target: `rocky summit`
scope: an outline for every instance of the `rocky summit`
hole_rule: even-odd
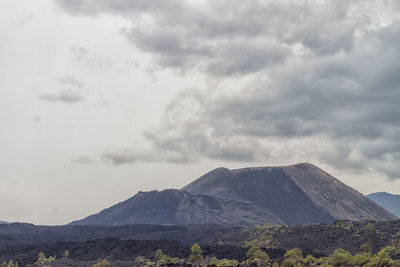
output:
[[[310,223],[328,223],[337,220],[385,220],[396,219],[395,216],[358,192],[316,166],[306,163],[288,166],[278,167],[259,167],[230,170],[226,168],[218,168],[204,175],[181,189],[170,189],[161,191],[141,192],[126,200],[100,212],[84,219],[72,222],[73,225],[110,225],[143,224],[181,225],[196,224],[214,224],[240,226],[249,226],[268,223],[288,225]]]

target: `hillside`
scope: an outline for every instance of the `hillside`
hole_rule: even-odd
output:
[[[265,167],[231,170],[220,168],[201,177],[182,189],[192,193],[224,197],[231,199],[246,199],[265,207],[269,207],[271,211],[281,216],[289,223],[316,222],[327,222],[329,217],[335,220],[396,219],[393,215],[371,201],[358,192],[314,165],[304,163],[282,167]]]
[[[366,197],[370,199],[390,212],[400,218],[400,195],[388,194],[390,193],[383,192],[379,192],[377,193],[373,193],[366,196]]]
[[[157,249],[162,249],[164,253],[172,257],[187,258],[190,252],[190,246],[196,243],[201,245],[205,257],[213,257],[243,260],[249,246],[257,245],[264,249],[272,259],[280,260],[287,249],[300,248],[305,256],[309,254],[319,257],[329,255],[336,249],[341,248],[354,253],[362,252],[361,246],[367,244],[374,253],[387,246],[399,246],[400,220],[395,221],[366,221],[362,222],[338,221],[332,224],[317,224],[290,226],[274,226],[268,225],[251,228],[230,228],[195,226],[166,226],[148,225],[112,226],[59,226],[49,227],[20,224],[15,224],[1,228],[0,239],[0,262],[12,260],[20,262],[20,266],[34,263],[40,251],[48,255],[55,255],[57,259],[61,259],[65,249],[69,251],[71,260],[84,262],[72,266],[87,266],[83,263],[105,258],[111,261],[130,261],[130,267],[137,256],[145,256],[151,259]],[[393,258],[400,259],[400,253],[396,253]],[[72,237],[76,241],[67,241],[68,236]],[[71,266],[61,262],[61,266]],[[34,237],[26,240],[25,236]]]
[[[224,168],[218,168],[204,175],[181,189],[170,189],[162,191],[140,192],[129,199],[79,221],[73,221],[71,225],[86,225],[90,224],[109,225],[140,224],[172,224],[177,225],[200,224],[215,224],[239,226],[249,226],[268,223],[278,224],[328,223],[337,220],[383,220],[396,219],[396,217],[358,192],[317,167],[310,164],[299,164],[285,167],[262,167],[231,170]]]
[[[183,190],[169,189],[160,192],[156,191],[146,192],[141,192],[127,200],[80,221],[72,222],[71,225],[89,224],[112,225],[137,224],[156,224],[177,225],[200,224],[216,224],[245,226],[250,226],[256,224],[264,224],[268,222],[278,224],[284,222],[267,210],[264,210],[248,201],[234,200],[230,200],[211,196],[196,194],[191,194]]]

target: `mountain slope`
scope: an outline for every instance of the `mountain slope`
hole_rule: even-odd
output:
[[[384,192],[380,192],[376,193],[373,193],[366,196],[366,197],[370,199],[390,212],[400,218],[400,195],[395,195]]]
[[[98,214],[92,215],[82,220],[71,222],[72,225],[90,224],[111,225],[138,224],[186,225],[191,224],[218,224],[242,226],[248,226],[267,223],[280,224],[284,223],[279,217],[266,210],[260,208],[248,201],[234,200],[229,200],[221,198],[203,195],[193,195],[183,190],[171,189],[160,191],[140,192],[131,198],[127,200],[102,211]]]
[[[281,167],[262,167],[231,170],[219,168],[201,177],[182,189],[195,194],[202,194],[229,198],[249,200],[261,206],[267,206],[289,224],[311,222],[326,222],[330,220],[356,220],[371,219],[375,220],[396,219],[393,215],[358,192],[314,165],[304,163]]]
[[[219,224],[241,226],[246,226],[269,223],[276,224],[297,224],[331,222],[338,219],[351,220],[357,220],[372,219],[376,220],[395,219],[393,215],[361,194],[320,169],[310,164],[298,164],[284,167],[262,167],[231,170],[224,168],[218,168],[208,173],[181,189],[170,189],[162,191],[140,192],[129,199],[82,220],[76,221],[70,224],[90,224],[113,225],[136,224],[175,224],[179,225],[196,224]]]
[[[282,168],[278,167],[273,168],[269,167],[263,168],[249,168],[236,170],[218,169],[198,179],[182,189],[195,194],[202,194],[222,197],[228,199],[233,199],[245,201],[249,201],[260,207],[266,208],[277,215],[288,224],[328,222],[336,220],[326,210],[321,207],[316,206],[300,187],[286,174]]]

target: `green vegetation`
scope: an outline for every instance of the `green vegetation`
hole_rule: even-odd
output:
[[[194,244],[191,248],[191,250],[192,254],[189,257],[188,261],[191,263],[196,263],[198,264],[202,262],[203,260],[202,250],[198,244]]]
[[[297,249],[293,249],[286,251],[285,258],[281,265],[283,267],[312,266],[323,266],[327,267],[331,266],[336,267],[348,266],[371,267],[379,267],[400,266],[400,260],[393,260],[391,257],[396,254],[400,254],[400,249],[390,246],[389,246],[382,249],[375,255],[368,251],[352,255],[352,253],[342,249],[336,249],[333,254],[327,257],[316,258],[310,255],[305,258],[303,258],[301,250]],[[369,250],[367,246],[364,250]]]
[[[102,259],[104,260],[101,260],[94,264],[93,267],[107,267],[111,265],[110,262],[106,261],[108,260]]]
[[[246,252],[246,260],[240,263],[234,259],[219,259],[215,257],[203,259],[202,250],[198,244],[194,244],[191,248],[191,254],[187,261],[175,257],[173,258],[166,255],[159,248],[155,253],[152,261],[141,255],[135,259],[135,263],[141,266],[147,267],[154,266],[167,266],[171,264],[183,264],[190,263],[196,266],[201,266],[214,265],[218,267],[241,266],[255,266],[259,267],[263,266],[282,267],[296,267],[307,266],[312,267],[316,266],[333,267],[348,267],[352,266],[363,267],[400,267],[400,260],[393,259],[393,256],[399,257],[400,253],[400,244],[385,247],[375,254],[371,252],[372,250],[370,244],[363,244],[361,247],[362,252],[353,255],[352,253],[343,249],[335,249],[333,253],[326,257],[317,258],[311,255],[304,257],[302,252],[299,248],[294,248],[286,251],[283,260],[273,261],[266,252],[257,246],[253,246]],[[55,260],[55,255],[47,258],[44,253],[39,253],[38,258],[34,265],[36,266],[45,267],[52,265],[51,262]],[[111,266],[111,263],[105,259],[103,259],[94,264],[93,267],[106,267]],[[18,263],[11,261],[7,262],[3,262],[0,267],[18,267]],[[65,260],[69,257],[69,253],[66,249],[63,256]]]
[[[215,252],[208,247],[203,256],[203,251],[199,244],[194,244],[190,249],[190,256],[184,259],[165,255],[161,249],[156,250],[153,257],[149,259],[143,256],[136,257],[133,264],[134,257],[127,263],[135,266],[154,267],[191,264],[196,267],[203,267],[212,265],[218,267],[238,266],[249,267],[261,267],[265,266],[282,267],[318,266],[333,267],[379,267],[400,266],[400,240],[398,236],[400,225],[396,222],[375,222],[370,221],[360,222],[339,221],[332,225],[322,225],[274,226],[270,225],[262,226],[247,230],[246,234],[250,237],[244,240],[251,241],[246,243],[242,241],[239,252],[233,250],[229,251],[229,255],[233,255],[231,259],[218,258],[213,255],[221,255],[220,251]],[[39,253],[35,266],[39,267],[54,266],[55,256],[46,257],[44,253]],[[95,263],[92,267],[100,267],[115,266],[115,262],[109,262],[104,259]],[[15,267],[19,265],[6,258],[2,258],[6,261],[0,267]],[[62,260],[70,260],[69,250],[61,251],[57,255],[63,255]],[[312,255],[303,254],[302,250],[298,248],[290,248],[291,244],[297,244],[306,251],[310,251]],[[248,246],[245,260],[243,260],[243,246]],[[174,255],[187,255],[188,250]],[[218,236],[217,242],[222,242],[223,236]],[[309,238],[307,242],[301,242],[302,238]],[[283,255],[282,248],[289,248]],[[268,250],[274,247],[278,250]],[[230,240],[226,238],[228,245]],[[320,238],[321,232],[324,237]],[[361,236],[358,240],[357,234]],[[342,246],[347,249],[338,248]],[[272,251],[270,255],[266,252]],[[326,255],[317,257],[315,255]]]
[[[15,262],[12,260],[11,260],[7,263],[8,262],[3,262],[1,265],[1,267],[18,267],[18,262],[13,263]]]
[[[37,261],[33,264],[36,266],[46,267],[44,266],[47,264],[53,262],[56,258],[56,256],[49,256],[49,258],[46,258],[45,254],[41,252],[38,255]]]
[[[247,259],[245,262],[245,264],[249,264],[253,265],[262,266],[266,265],[270,260],[270,258],[268,254],[260,249],[260,248],[256,246],[252,246],[248,251],[246,255]]]
[[[182,260],[177,257],[172,258],[164,254],[163,253],[161,249],[158,249],[155,253],[153,259],[154,257],[154,262],[150,260],[143,256],[140,256],[135,259],[135,262],[138,263],[143,266],[154,266],[154,265],[158,266],[172,264],[176,264],[182,261]]]
[[[284,259],[285,258],[281,265],[284,267],[292,267],[303,266],[304,261],[302,252],[300,249],[296,248],[289,250],[285,253]]]
[[[222,259],[218,261],[216,265],[218,267],[237,266],[240,263],[236,260],[224,259]]]
[[[67,250],[65,250],[63,254],[63,259],[66,260],[68,259],[69,255],[69,251]]]
[[[212,259],[206,259],[203,265],[214,265],[218,267],[236,266],[240,264],[239,263],[237,260],[231,259],[218,259],[215,257],[210,258]]]
[[[155,264],[150,260],[143,256],[139,256],[135,259],[135,263],[139,264],[141,266],[151,266]]]
[[[276,226],[269,224],[267,224],[263,226],[255,226],[254,230],[256,234],[256,238],[246,243],[247,248],[248,247],[259,246],[261,245],[267,247],[274,247],[274,243],[275,239],[274,238],[274,234],[277,232],[284,233],[284,228],[280,226]]]
[[[191,248],[191,254],[189,257],[187,262],[197,266],[216,265],[214,266],[221,267],[236,266],[240,264],[236,259],[219,259],[215,257],[204,259],[201,248],[198,244],[194,244]],[[166,255],[159,249],[155,253],[152,261],[143,256],[140,256],[135,259],[135,263],[140,264],[138,265],[148,267],[153,266],[166,266],[170,264],[185,264],[186,261],[177,257],[172,258]]]

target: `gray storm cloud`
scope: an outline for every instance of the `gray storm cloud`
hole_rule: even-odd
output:
[[[55,94],[51,93],[52,94],[42,94],[38,95],[38,98],[45,101],[52,102],[57,102],[66,103],[68,104],[80,102],[84,100],[84,97],[78,92],[69,89],[65,89],[58,92],[60,93]]]
[[[103,158],[115,164],[132,163],[139,161],[195,162],[204,158],[246,162],[293,157],[319,160],[337,168],[359,171],[365,170],[383,172],[390,178],[400,178],[400,107],[400,10],[395,1],[268,1],[206,1],[199,3],[171,1],[75,1],[57,0],[59,6],[71,14],[80,15],[90,15],[106,13],[121,15],[132,20],[132,27],[122,31],[129,41],[140,50],[151,55],[157,67],[161,69],[168,68],[185,73],[192,70],[199,72],[204,79],[217,79],[220,83],[214,88],[185,89],[173,98],[167,106],[159,124],[143,133],[151,145],[149,152],[137,154],[134,150],[124,149],[104,153]],[[151,17],[151,23],[144,27],[140,26],[145,15]],[[225,83],[230,79],[247,82],[229,83]]]

